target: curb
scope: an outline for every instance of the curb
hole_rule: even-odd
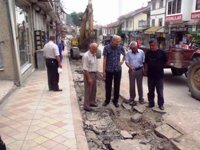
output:
[[[10,89],[8,93],[5,94],[2,98],[1,100],[0,98],[0,105],[4,103],[4,101],[6,101],[9,96],[18,89],[17,88],[14,84],[11,89]]]
[[[67,65],[67,69],[69,73],[68,76],[69,74],[69,78],[70,94],[70,98],[73,115],[74,129],[74,130],[77,142],[77,149],[80,150],[89,150],[87,141],[85,133],[83,129],[83,122],[82,117],[79,106],[77,99],[76,91],[75,91],[73,79],[71,70],[70,63],[68,57],[68,55],[66,55],[67,59],[66,57]]]

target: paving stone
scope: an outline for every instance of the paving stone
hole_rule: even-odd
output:
[[[131,110],[132,108],[129,104],[123,103],[122,104],[123,108],[125,108],[127,110]]]
[[[166,110],[160,110],[159,107],[154,107],[151,109],[155,112],[161,113],[164,114],[166,113]]]
[[[139,142],[137,141],[139,140],[115,140],[110,143],[112,149],[117,150],[143,150]]]
[[[135,123],[139,122],[139,121],[142,117],[142,115],[138,113],[136,114],[131,117],[131,121]]]
[[[125,138],[123,139],[132,139],[133,138],[127,131],[123,130],[119,133]]]
[[[140,113],[144,113],[145,109],[146,111],[146,106],[144,105],[136,105],[138,106],[134,106],[133,108]]]
[[[193,137],[187,134],[185,135],[184,135],[172,140],[172,142],[176,147],[178,150],[200,150],[200,145],[197,141],[193,139]]]
[[[168,125],[167,124],[163,124],[163,125],[156,128],[155,131],[156,133],[162,137],[164,137],[168,139],[174,139],[180,136],[181,136],[181,134]]]

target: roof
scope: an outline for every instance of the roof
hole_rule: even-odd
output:
[[[93,26],[94,29],[98,29],[102,27],[101,25],[97,25],[97,24]]]
[[[141,12],[142,11],[144,11],[149,8],[150,10],[150,6],[145,6],[147,7],[143,7],[130,12],[119,17],[118,19],[127,18],[131,16],[135,15]]]
[[[118,21],[108,24],[107,23],[107,27],[114,27],[118,26]]]
[[[155,34],[155,32],[161,29],[162,27],[163,29],[163,26],[159,26],[157,27],[152,27],[148,29],[143,33],[148,34]]]

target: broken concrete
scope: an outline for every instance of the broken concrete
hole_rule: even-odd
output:
[[[164,110],[160,110],[159,107],[153,107],[152,110],[159,113],[165,114],[167,112]]]
[[[112,149],[117,150],[143,150],[139,142],[137,141],[139,140],[115,140],[110,143]]]
[[[180,136],[181,136],[181,134],[168,125],[167,124],[163,124],[163,125],[156,128],[155,131],[159,136],[164,137],[168,139],[174,139]]]
[[[132,108],[129,104],[123,103],[122,104],[123,108],[125,108],[127,110],[131,110]]]
[[[123,136],[124,139],[132,139],[133,138],[127,131],[123,130],[119,133]]]
[[[146,106],[144,105],[136,105],[138,106],[134,106],[133,108],[140,113],[144,113],[145,109],[146,111]]]
[[[142,117],[142,115],[138,113],[136,114],[131,117],[131,121],[135,123],[139,122]]]

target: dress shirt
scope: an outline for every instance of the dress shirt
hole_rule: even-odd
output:
[[[84,54],[82,60],[83,70],[86,70],[90,72],[97,72],[98,70],[98,62],[96,56],[96,54],[92,54],[89,50],[85,53]]]
[[[59,50],[57,45],[51,41],[50,41],[46,44],[45,45],[43,49],[44,50],[43,55],[45,57],[48,59],[56,59],[56,56],[59,56]]]
[[[138,49],[136,53],[133,53],[132,50],[129,50],[126,55],[125,62],[128,63],[129,63],[129,65],[135,69],[142,67],[145,60],[145,56],[143,50]]]

